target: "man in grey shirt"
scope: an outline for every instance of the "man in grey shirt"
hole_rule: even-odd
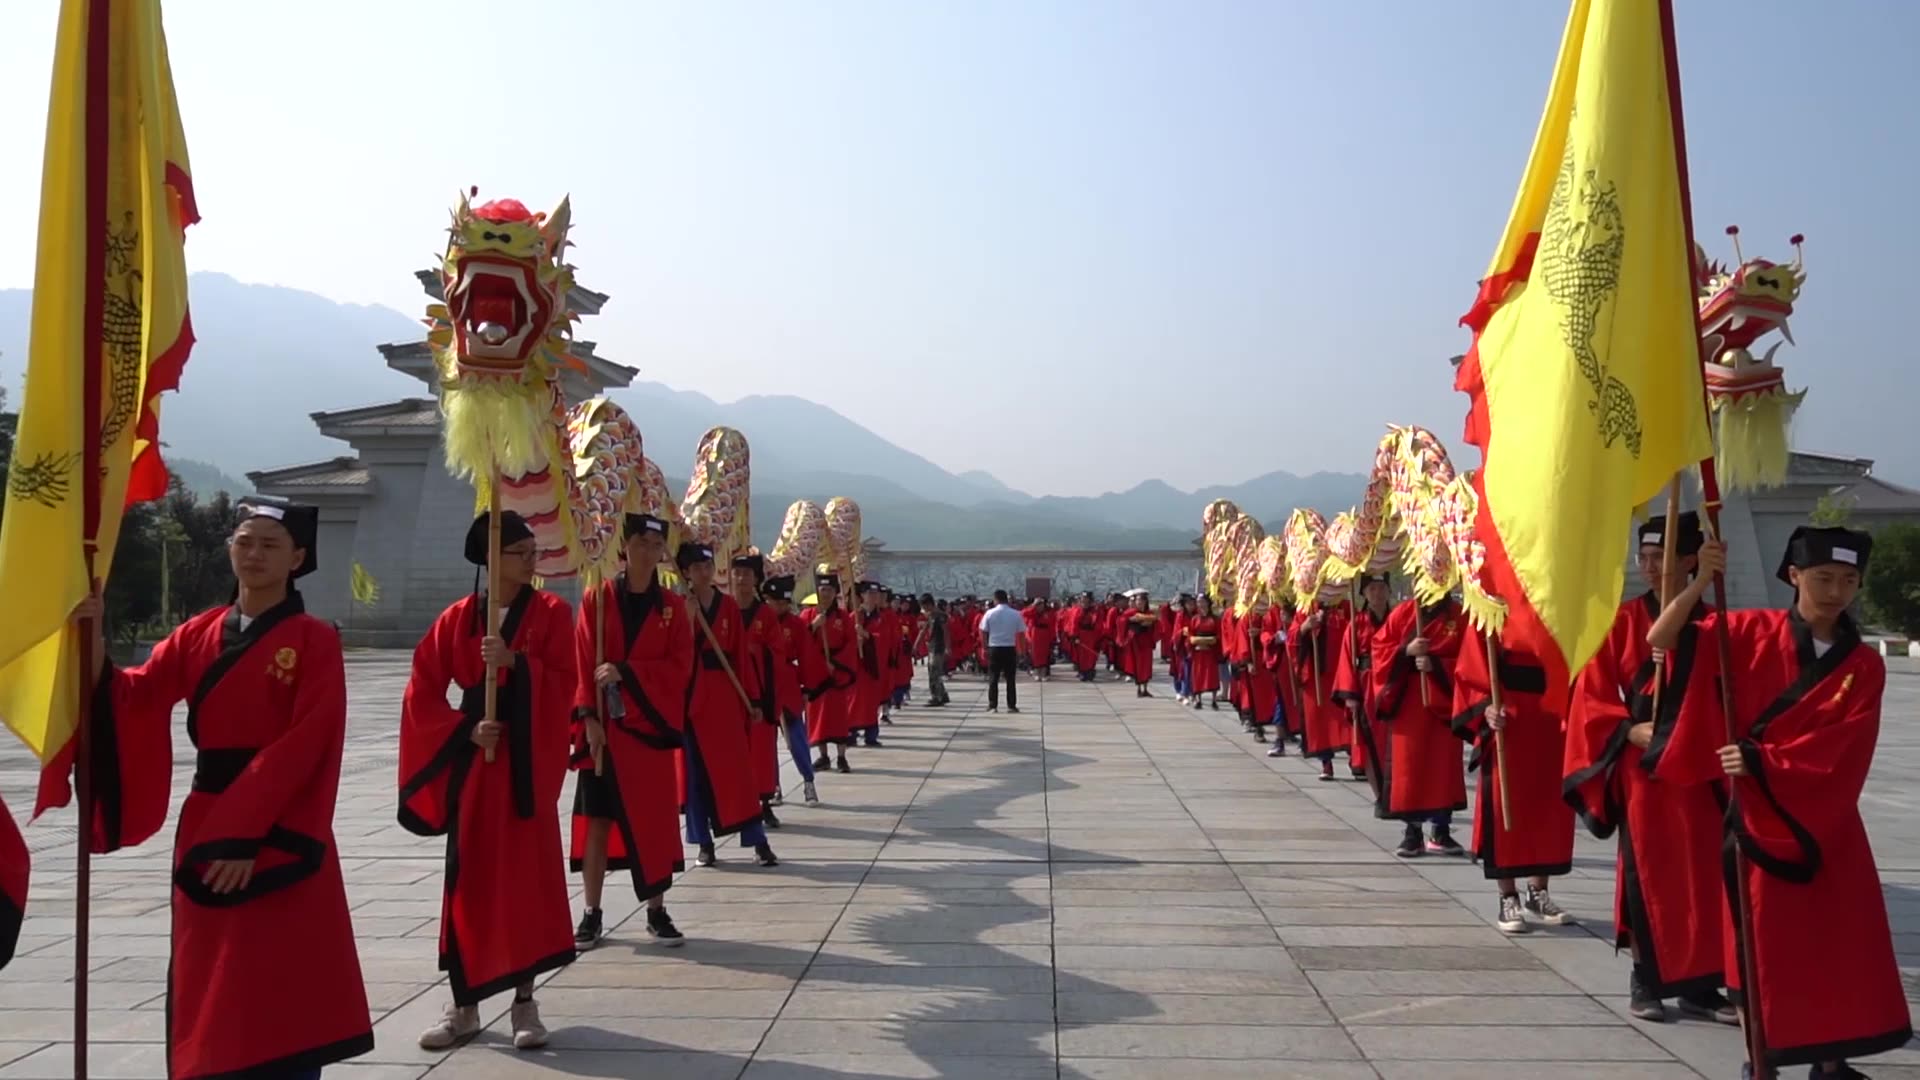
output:
[[[948,645],[948,616],[943,604],[937,605],[932,593],[925,593],[920,597],[919,604],[923,620],[920,636],[928,646],[927,664],[929,687],[928,707],[942,707],[949,703],[949,698],[944,688],[944,676],[946,669]],[[915,641],[915,652],[920,642]]]
[[[1005,678],[1008,712],[1018,713],[1016,693],[1016,674],[1019,639],[1027,632],[1023,615],[1009,604],[1006,590],[996,590],[993,595],[994,606],[981,617],[979,625],[988,651],[989,673],[989,711],[998,713],[998,692],[1000,681]]]

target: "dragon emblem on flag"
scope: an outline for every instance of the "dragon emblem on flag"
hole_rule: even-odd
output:
[[[1605,446],[1622,441],[1631,455],[1638,459],[1643,438],[1633,392],[1607,369],[1594,344],[1601,309],[1618,287],[1625,250],[1624,218],[1615,184],[1601,182],[1594,169],[1580,170],[1575,162],[1573,143],[1568,143],[1550,196],[1540,240],[1538,275],[1549,296],[1566,311],[1561,333],[1592,393],[1587,407],[1595,414]]]

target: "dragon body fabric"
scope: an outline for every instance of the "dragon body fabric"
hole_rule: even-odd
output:
[[[767,571],[770,576],[793,576],[795,580],[794,595],[800,598],[815,592],[814,579],[815,571],[826,550],[827,538],[827,519],[825,511],[818,503],[803,499],[790,504],[785,514],[779,534],[767,564]]]
[[[862,522],[860,506],[853,500],[845,497],[835,497],[828,500],[824,510],[827,532],[823,564],[840,577],[843,595],[851,597],[854,585],[865,577],[867,567],[862,538]]]
[[[1210,590],[1227,581],[1235,585],[1237,610],[1244,612],[1260,592],[1273,602],[1290,601],[1298,606],[1343,598],[1356,576],[1400,565],[1411,580],[1414,594],[1427,603],[1458,589],[1469,616],[1479,625],[1497,628],[1504,619],[1505,604],[1485,591],[1481,581],[1486,552],[1472,532],[1477,502],[1468,476],[1456,473],[1443,445],[1427,430],[1417,427],[1392,427],[1380,443],[1359,505],[1328,522],[1317,510],[1294,509],[1279,537],[1262,537],[1259,523],[1223,500],[1209,506],[1203,516],[1203,546]]]
[[[571,353],[571,268],[563,261],[571,215],[566,199],[550,214],[534,214],[517,200],[499,199],[474,208],[464,194],[455,208],[441,274],[443,302],[428,307],[429,338],[438,370],[446,462],[452,473],[475,483],[479,502],[518,512],[533,530],[539,550],[535,573],[550,579],[610,567],[617,555],[617,532],[622,513],[639,505],[640,430],[620,407],[600,397],[569,409],[559,380],[563,369],[580,366]]]

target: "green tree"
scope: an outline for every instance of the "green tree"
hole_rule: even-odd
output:
[[[1825,527],[1845,526],[1850,519],[1856,501],[1855,497],[1830,492],[1819,497],[1813,510],[1809,515],[1809,523],[1816,526]]]
[[[1920,638],[1920,525],[1909,523],[1893,523],[1876,530],[1870,566],[1863,588],[1865,612],[1871,622],[1912,638]]]
[[[160,599],[157,587],[161,576],[161,549],[156,528],[161,513],[158,504],[137,504],[128,508],[123,518],[105,594],[107,628],[114,637],[125,643],[134,641],[141,630],[153,622],[160,609]]]

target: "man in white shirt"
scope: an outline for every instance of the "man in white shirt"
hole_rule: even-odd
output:
[[[1010,605],[1006,590],[996,590],[993,595],[994,605],[980,618],[979,627],[988,650],[989,672],[989,711],[998,713],[998,689],[1003,676],[1006,684],[1008,712],[1018,713],[1015,684],[1019,640],[1026,632],[1025,620],[1020,611]]]

